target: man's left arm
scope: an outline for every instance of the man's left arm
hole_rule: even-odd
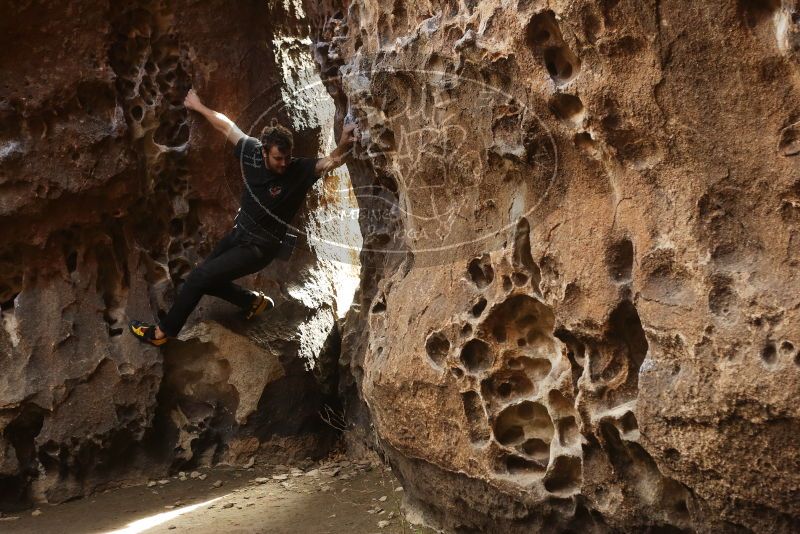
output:
[[[340,166],[346,161],[350,154],[351,145],[357,139],[357,125],[354,123],[344,125],[338,146],[327,156],[318,160],[314,169],[314,174],[317,176],[323,175]]]

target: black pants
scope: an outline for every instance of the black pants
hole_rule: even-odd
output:
[[[243,309],[249,309],[255,298],[255,294],[231,281],[249,274],[257,272],[267,266],[276,255],[279,245],[256,244],[241,230],[234,228],[218,244],[211,254],[198,266],[190,272],[179,292],[172,307],[159,325],[161,329],[167,336],[176,337],[203,295],[210,295],[221,298]]]

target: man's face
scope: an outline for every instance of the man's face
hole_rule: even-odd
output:
[[[277,146],[271,146],[268,153],[262,149],[262,153],[264,154],[268,169],[277,174],[284,174],[291,158],[291,154],[280,151]]]

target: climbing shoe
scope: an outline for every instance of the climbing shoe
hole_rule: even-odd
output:
[[[266,295],[260,292],[256,291],[254,300],[249,310],[246,311],[244,315],[245,319],[250,319],[274,307],[274,301]]]
[[[155,346],[162,346],[168,341],[167,337],[159,339],[155,339],[155,325],[154,325],[134,320],[129,323],[129,331],[140,341]]]

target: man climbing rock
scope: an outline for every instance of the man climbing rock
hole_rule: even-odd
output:
[[[201,102],[194,90],[189,90],[184,102],[185,107],[201,114],[235,146],[234,153],[240,163],[244,180],[244,188],[234,227],[217,245],[210,255],[188,275],[171,308],[158,325],[134,320],[129,325],[130,332],[140,341],[159,346],[176,336],[203,295],[211,295],[225,300],[241,308],[246,318],[251,318],[274,306],[272,299],[258,291],[250,291],[234,283],[235,279],[257,272],[267,266],[276,256],[286,240],[287,225],[300,208],[307,192],[319,177],[342,165],[349,154],[349,149],[357,135],[356,125],[352,123],[344,125],[339,144],[326,158],[292,157],[293,137],[290,131],[274,122],[263,129],[259,139],[247,136],[236,124],[223,114],[210,109]]]

